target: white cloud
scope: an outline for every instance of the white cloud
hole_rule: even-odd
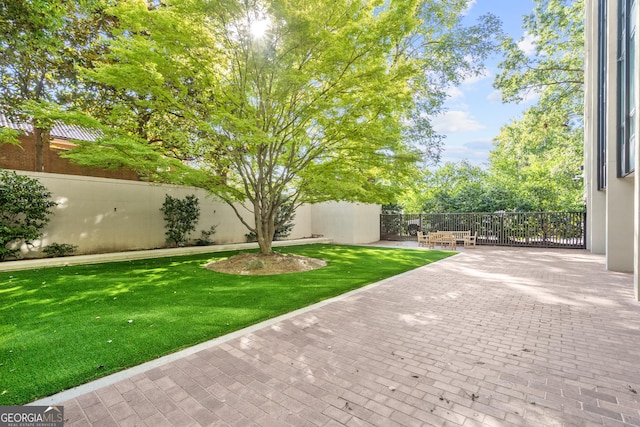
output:
[[[536,49],[536,43],[537,41],[535,37],[528,33],[525,33],[524,37],[518,42],[518,47],[526,54],[524,55],[530,56],[534,54]]]
[[[465,85],[472,85],[474,84],[492,77],[492,75],[490,71],[485,69],[480,74],[476,75],[472,75],[463,80],[462,84]]]
[[[468,3],[466,8],[462,11],[462,15],[464,16],[468,15],[475,4],[477,0],[470,0]]]
[[[457,111],[448,111],[443,114],[436,117],[433,120],[434,129],[438,132],[443,133],[463,132],[472,131],[477,131],[485,128],[485,126],[479,122],[467,111]]]
[[[451,87],[446,90],[446,93],[449,99],[454,99],[461,98],[465,97],[463,92],[460,88],[456,87]]]
[[[487,166],[489,159],[489,155],[494,146],[492,139],[477,139],[479,140],[465,141],[466,140],[455,142],[449,141],[445,141],[445,146],[442,154],[441,163],[450,162],[459,162],[464,160],[469,162],[474,165],[481,166]]]
[[[487,101],[491,103],[501,103],[502,101],[502,92],[498,89],[497,89],[493,91],[487,96]]]
[[[525,94],[523,96],[523,103],[532,103],[538,100],[539,98],[539,92],[538,92],[534,90],[530,90]]]
[[[522,100],[518,104],[527,104],[536,102],[539,98],[539,93],[533,90],[530,90],[522,95]],[[487,101],[491,103],[502,103],[502,93],[500,90],[496,89],[487,96]]]

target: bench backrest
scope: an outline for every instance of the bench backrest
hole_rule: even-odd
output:
[[[461,240],[465,238],[465,237],[469,237],[471,233],[468,229],[467,231],[451,231],[451,232],[456,239]]]
[[[450,239],[454,237],[454,235],[449,231],[437,231],[435,232],[429,232],[428,235],[428,239],[431,241],[438,241],[441,239]]]

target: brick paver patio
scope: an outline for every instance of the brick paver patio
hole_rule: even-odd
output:
[[[165,360],[38,402],[64,404],[67,426],[194,426],[198,425],[263,426],[443,426],[447,425],[482,426],[528,425],[533,426],[640,426],[640,305],[633,300],[632,275],[604,271],[604,258],[584,251],[481,247],[396,277],[293,316],[265,324],[228,339],[205,344],[169,361]]]

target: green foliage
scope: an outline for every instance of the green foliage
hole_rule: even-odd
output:
[[[166,226],[166,232],[167,242],[175,246],[183,246],[187,244],[191,232],[195,230],[200,215],[199,200],[195,195],[187,195],[184,199],[180,199],[167,194],[161,210],[163,213]]]
[[[0,130],[0,145],[5,144],[9,144],[19,146],[21,146],[20,140],[18,139],[19,131],[12,129],[1,127]]]
[[[583,181],[574,178],[580,173],[580,166],[583,162],[583,135],[581,130],[567,125],[566,110],[540,111],[535,107],[525,113],[521,121],[515,121],[503,128],[495,143],[495,147],[491,154],[491,174],[498,187],[507,189],[518,194],[521,199],[526,200],[535,210],[548,211],[577,211],[583,209]],[[561,121],[564,114],[565,122]]]
[[[207,246],[215,244],[215,242],[211,240],[211,236],[215,234],[217,226],[213,225],[215,226],[211,226],[208,230],[201,230],[201,232],[200,237],[196,238],[194,243],[198,246]]]
[[[105,46],[100,43],[101,37],[107,35],[111,24],[110,17],[103,13],[103,0],[64,1],[60,0],[0,0],[0,113],[15,121],[31,123],[35,142],[35,171],[44,171],[44,153],[45,139],[54,122],[45,111],[53,103],[64,105],[67,110],[72,100],[81,99],[80,95],[90,91],[78,74],[78,66],[91,67],[92,62],[103,54]],[[16,131],[0,130],[0,143],[20,144]]]
[[[555,150],[549,150],[546,164],[535,163],[529,166],[525,161],[535,161],[521,153],[508,155],[492,153],[492,166],[487,170],[464,161],[457,163],[447,163],[437,169],[423,171],[402,196],[404,211],[409,213],[472,212],[495,212],[499,211],[520,212],[551,211],[564,212],[582,210],[581,195],[581,183],[574,181],[570,162],[566,164],[566,158],[554,158]],[[522,135],[522,139],[526,141],[526,135]],[[549,170],[546,165],[554,165]]]
[[[382,206],[382,214],[401,214],[403,211],[403,206],[399,204],[395,203],[389,203]]]
[[[502,127],[490,156],[490,166],[486,171],[463,164],[445,165],[434,171],[425,171],[403,197],[404,211],[425,212],[559,211],[579,211],[583,209],[583,182],[576,178],[583,162],[583,98],[584,2],[580,0],[535,0],[535,10],[524,18],[525,38],[518,41],[506,37],[503,43],[504,59],[500,65],[501,71],[496,77],[494,86],[502,92],[504,101],[535,102],[522,116]],[[534,43],[534,50],[530,52],[524,50],[527,41]]]
[[[497,188],[507,189],[518,196],[528,207],[537,210],[552,210],[567,211],[583,209],[583,181],[576,179],[583,161],[583,130],[584,0],[536,0],[536,5],[532,13],[524,18],[524,26],[535,45],[535,53],[527,55],[514,40],[507,39],[505,43],[506,57],[501,65],[502,71],[496,78],[494,86],[502,91],[504,100],[521,101],[536,95],[536,103],[525,112],[522,117],[504,126],[495,141],[495,148],[491,154],[491,174]]]
[[[0,112],[14,120],[33,122],[37,141],[37,167],[41,167],[42,159],[41,132],[52,127],[52,120],[34,119],[31,107],[35,104],[53,102],[65,104],[87,90],[78,74],[78,66],[90,66],[94,60],[104,53],[104,46],[100,42],[100,36],[108,34],[108,28],[112,23],[109,17],[102,12],[103,0],[64,1],[60,0],[0,0]],[[0,133],[0,143],[16,143],[15,135]]]
[[[0,171],[0,262],[8,258],[17,256],[20,244],[25,243],[31,245],[33,241],[41,237],[42,230],[49,221],[49,217],[52,213],[51,208],[56,207],[56,202],[50,200],[51,194],[38,180],[14,172]]]
[[[0,0],[0,98],[2,102],[0,106],[4,112],[13,115],[23,115],[22,104],[26,101],[54,101],[65,103],[84,88],[78,76],[78,65],[88,66],[104,52],[105,47],[101,42],[100,37],[108,34],[108,29],[113,23],[110,16],[103,13],[104,3],[100,0],[65,1],[59,0]]]
[[[451,252],[329,245],[308,245],[278,249],[282,252],[323,259],[329,264],[320,270],[289,274],[285,281],[281,275],[248,276],[217,273],[204,268],[204,264],[238,254],[233,252],[10,272],[0,272],[0,293],[6,302],[0,305],[3,332],[0,347],[2,357],[0,405],[24,404],[112,373],[241,329],[251,325],[450,256]],[[56,345],[52,345],[51,331],[55,331]]]
[[[426,212],[489,212],[504,208],[488,198],[488,177],[484,170],[465,161],[464,161],[457,163],[448,162],[434,170],[426,169],[419,174],[404,194],[404,210],[411,213]]]
[[[151,180],[185,183],[209,190],[234,207],[235,202],[247,200],[256,220],[248,222],[236,211],[238,217],[257,238],[263,252],[270,252],[278,221],[276,215],[282,203],[291,203],[294,209],[302,204],[330,200],[385,202],[392,200],[405,180],[413,175],[416,160],[436,159],[442,145],[428,118],[442,109],[447,86],[482,71],[481,61],[492,51],[501,28],[493,16],[483,17],[476,26],[465,27],[460,23],[467,1],[403,0],[383,4],[377,1],[319,0],[311,7],[303,0],[229,2],[212,7],[208,1],[170,0],[157,7],[139,1],[115,1],[108,13],[116,18],[106,55],[83,70],[83,77],[95,86],[90,96],[100,105],[92,108],[87,101],[79,105],[109,128],[121,130],[115,138],[103,138],[101,146],[83,145],[68,156],[81,164],[102,165],[126,164]],[[269,21],[269,29],[261,36],[252,33],[252,21]]]
[[[505,38],[503,45],[505,59],[500,65],[502,71],[496,77],[494,86],[502,91],[504,101],[521,101],[532,95],[540,95],[540,103],[556,109],[568,108],[577,111],[581,111],[584,80],[584,0],[534,0],[535,6],[531,14],[524,17],[523,26],[529,41],[535,43],[535,53],[526,52],[514,39]]]
[[[294,226],[295,212],[293,204],[289,203],[283,203],[279,208],[276,214],[275,221],[275,225],[274,240],[280,240],[285,238],[289,236]]]
[[[290,235],[291,231],[296,224],[292,221],[295,219],[295,211],[292,203],[286,203],[281,204],[276,214],[275,223],[275,230],[273,240],[275,241],[284,239]],[[245,235],[247,242],[257,242],[257,237],[256,233],[252,231]]]
[[[63,243],[62,244],[56,243],[51,243],[43,248],[42,251],[49,257],[62,257],[70,255],[77,250],[77,246],[75,245]]]

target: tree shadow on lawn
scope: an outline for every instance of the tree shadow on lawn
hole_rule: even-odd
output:
[[[196,344],[320,301],[451,255],[443,252],[385,248],[365,248],[324,245],[311,245],[307,247],[286,248],[281,252],[290,252],[328,260],[326,267],[308,272],[266,276],[231,275],[206,270],[203,266],[212,260],[232,255],[236,252],[35,270],[22,272],[0,273],[0,292],[4,302],[0,314],[4,321],[0,329],[0,385],[0,405],[21,404]]]

